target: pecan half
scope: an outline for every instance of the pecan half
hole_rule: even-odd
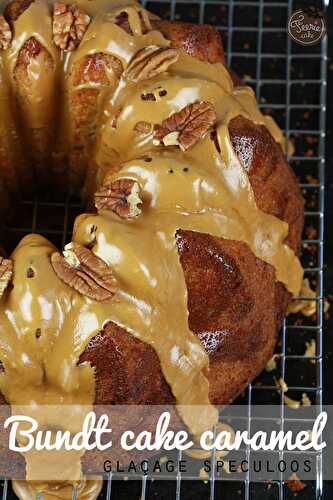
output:
[[[116,280],[111,269],[101,258],[97,256],[89,249],[77,243],[73,242],[66,245],[62,255],[58,252],[53,253],[51,257],[51,261],[54,271],[61,280],[83,295],[98,301],[103,301],[111,299],[118,288]]]
[[[0,50],[5,50],[9,48],[12,40],[12,33],[11,29],[4,16],[0,14]]]
[[[139,196],[140,191],[140,187],[138,183],[131,179],[124,178],[104,185],[95,193],[95,206],[98,210],[103,209],[113,211],[120,217],[129,219],[134,218],[141,214],[141,209],[137,206],[143,203],[142,202]]]
[[[123,75],[128,79],[136,83],[142,80],[153,78],[163,72],[167,71],[170,65],[177,61],[178,57],[178,50],[168,48],[166,49],[152,45],[144,48],[137,52],[136,54],[130,62]]]
[[[70,51],[74,50],[78,46],[84,35],[90,22],[90,17],[86,14],[76,5],[67,5],[63,3],[55,3],[53,17],[53,32],[55,45],[63,50]]]
[[[161,141],[166,145],[179,145],[184,151],[197,143],[208,131],[216,122],[217,117],[212,103],[202,101],[196,103],[190,104],[163,121],[162,124],[155,127],[155,142],[160,143]]]
[[[0,298],[2,297],[6,290],[12,278],[13,270],[13,262],[9,259],[4,259],[4,258],[0,256]]]

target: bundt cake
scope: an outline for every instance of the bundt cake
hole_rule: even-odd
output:
[[[211,26],[162,21],[131,0],[78,0],[75,4],[42,0],[12,0],[0,15],[0,202],[3,211],[21,193],[38,188],[82,192],[92,210],[76,219],[72,239],[62,253],[40,235],[29,235],[22,240],[10,258],[0,257],[0,358],[3,367],[0,388],[5,401],[12,405],[47,404],[156,404],[205,405],[206,412],[182,409],[181,417],[194,434],[217,420],[217,413],[213,405],[230,403],[259,374],[273,353],[277,333],[291,297],[299,293],[303,272],[298,258],[303,222],[303,203],[298,183],[283,154],[284,137],[273,120],[258,110],[253,91],[227,68],[218,32]]]

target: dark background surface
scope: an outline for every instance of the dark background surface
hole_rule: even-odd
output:
[[[330,299],[331,309],[328,322],[325,326],[324,337],[324,403],[333,405],[333,318],[332,309],[333,287],[333,189],[333,100],[332,96],[333,80],[333,40],[331,35],[328,39],[329,44],[328,79],[328,87],[327,102],[328,104],[327,115],[326,168],[326,213],[325,236],[325,263],[326,267],[325,292]],[[333,482],[329,482],[324,485],[324,496],[325,500],[333,500]],[[329,28],[333,26],[333,6],[331,0],[327,15]],[[331,439],[333,433],[333,428],[329,428]],[[333,440],[332,438],[329,446],[333,446]]]
[[[333,199],[333,99],[332,95],[333,81],[333,39],[329,36],[328,87],[328,92],[327,101],[328,105],[327,120],[327,130],[326,153],[327,162],[326,165],[326,214],[325,237],[325,250],[326,278],[325,282],[326,288],[326,293],[332,301],[333,295]],[[326,363],[326,371],[325,398],[327,403],[333,404],[333,359],[332,355],[333,345],[333,315],[331,311],[328,323],[325,337],[326,341],[325,357]],[[331,1],[328,13],[328,22],[331,27],[333,24],[333,6]]]

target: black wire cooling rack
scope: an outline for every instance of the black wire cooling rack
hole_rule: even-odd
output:
[[[305,223],[302,246],[302,264],[313,289],[317,290],[316,303],[316,313],[307,318],[300,315],[290,315],[284,323],[276,351],[279,355],[279,373],[289,386],[288,396],[299,401],[305,392],[313,404],[322,407],[322,335],[324,312],[323,281],[323,245],[326,90],[327,40],[323,39],[319,45],[306,47],[293,43],[287,34],[287,18],[298,8],[311,5],[325,10],[328,4],[318,0],[300,2],[291,0],[268,1],[234,0],[201,0],[197,1],[177,0],[154,0],[143,2],[147,8],[161,17],[214,25],[221,32],[228,63],[256,92],[260,107],[264,113],[272,115],[286,134],[286,139],[293,142],[296,151],[288,159],[300,181],[306,204]],[[223,480],[216,481],[214,474],[204,480],[185,480],[180,473],[174,481],[142,476],[129,482],[125,476],[109,474],[101,496],[106,499],[150,500],[237,499],[248,500],[262,498],[272,500],[294,498],[281,476],[281,481],[254,483],[249,475],[242,481],[228,480],[228,475],[224,473]],[[74,219],[84,209],[79,200],[48,193],[36,199],[22,201],[10,222],[4,229],[4,240],[8,251],[12,250],[23,235],[32,232],[42,233],[60,248],[70,239]],[[280,406],[280,423],[284,427],[285,411],[283,393],[275,384],[272,374],[265,372],[249,386],[237,403],[247,405],[247,415],[250,423],[253,404],[275,404]],[[323,487],[322,464],[319,459],[316,480],[308,483],[306,488],[298,498],[320,499]],[[9,482],[5,479],[2,483],[2,500],[14,498]],[[316,356],[305,356],[305,342],[316,340]],[[73,500],[77,497],[73,489]]]

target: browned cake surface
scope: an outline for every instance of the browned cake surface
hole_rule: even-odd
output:
[[[153,26],[164,34],[165,37],[171,40],[171,47],[183,48],[188,54],[201,60],[211,62],[209,63],[225,62],[223,48],[221,42],[220,36],[217,30],[211,26],[207,25],[197,25],[189,23],[161,20],[163,21],[154,21]]]
[[[14,1],[8,3],[4,11],[4,15],[6,19],[9,23],[11,23],[18,19],[21,14],[27,9],[34,0],[12,0]]]

